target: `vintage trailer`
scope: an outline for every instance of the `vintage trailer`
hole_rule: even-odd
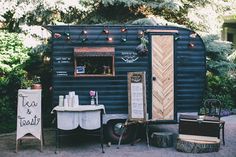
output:
[[[105,105],[106,113],[102,122],[107,125],[107,135],[112,141],[118,138],[120,123],[127,119],[128,107],[128,100],[127,77],[127,72],[146,72],[146,85],[147,111],[149,119],[155,119],[160,123],[176,123],[178,114],[184,112],[198,112],[203,96],[205,86],[206,62],[206,55],[204,43],[198,34],[191,30],[184,28],[168,26],[141,26],[137,25],[129,26],[93,25],[84,25],[72,26],[67,25],[63,26],[50,26],[46,27],[52,32],[52,48],[53,52],[52,56],[53,68],[53,106],[57,105],[59,95],[65,95],[70,91],[75,91],[79,96],[79,104],[90,104],[89,90],[93,90],[98,91],[99,104]]]

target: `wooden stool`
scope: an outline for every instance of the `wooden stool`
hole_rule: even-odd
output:
[[[157,147],[163,147],[161,148],[172,147],[173,145],[173,133],[169,132],[153,132],[151,136],[151,144]]]

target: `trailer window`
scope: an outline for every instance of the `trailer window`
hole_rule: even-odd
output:
[[[116,50],[112,47],[79,47],[74,49],[74,62],[75,66],[74,73],[75,77],[85,77],[83,76],[89,77],[100,76],[104,77],[115,76],[114,57],[114,50]]]

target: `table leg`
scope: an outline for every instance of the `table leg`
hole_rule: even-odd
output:
[[[58,152],[59,142],[59,129],[57,127],[56,130],[55,137],[56,135],[55,139],[56,137],[56,145],[55,154],[59,153]]]
[[[145,125],[147,125],[144,127],[146,127],[145,131],[146,129],[146,137],[148,148],[149,149],[150,148],[149,143],[149,125],[147,121]]]
[[[16,141],[16,149],[15,151],[17,154],[18,150],[18,138]]]
[[[222,133],[223,145],[225,145],[224,132],[224,124],[222,124]]]
[[[101,122],[100,125],[101,123],[100,134],[100,139],[101,143],[102,153],[106,153],[104,152],[103,141],[104,137],[103,136],[103,117],[102,113],[103,114],[101,109],[101,113],[100,116],[101,114],[100,120],[101,118]]]

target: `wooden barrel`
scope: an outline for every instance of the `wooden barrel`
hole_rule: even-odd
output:
[[[157,147],[165,148],[168,147],[172,147],[173,145],[173,133],[169,132],[153,132],[151,136],[151,144]]]

